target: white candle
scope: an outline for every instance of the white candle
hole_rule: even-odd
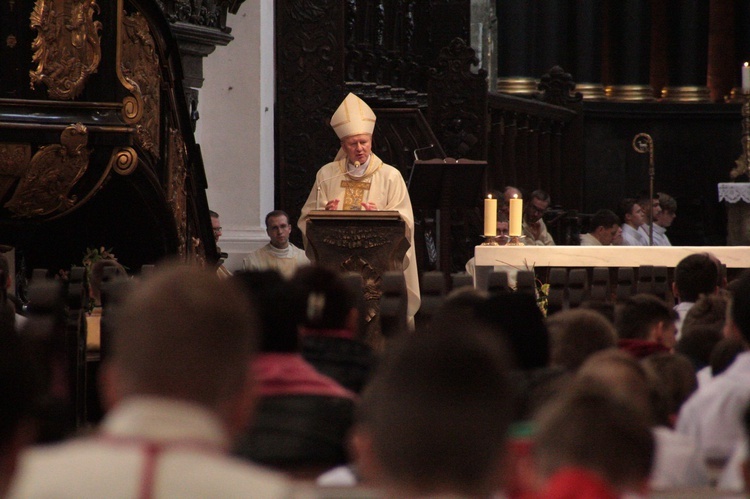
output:
[[[742,88],[744,94],[750,92],[750,63],[745,62],[741,68],[742,82]]]
[[[488,198],[484,200],[484,235],[493,237],[497,235],[497,199],[491,197],[493,196],[488,194]]]
[[[509,236],[520,236],[522,232],[522,222],[523,204],[523,200],[518,198],[518,196],[514,194],[514,198],[509,200],[510,205],[509,208]]]

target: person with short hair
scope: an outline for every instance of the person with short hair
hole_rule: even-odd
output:
[[[244,271],[259,270],[275,270],[287,279],[291,277],[297,269],[310,264],[310,261],[303,250],[297,247],[289,241],[292,227],[289,222],[289,217],[287,213],[281,210],[274,210],[267,214],[265,219],[266,231],[270,239],[269,243],[247,255],[243,260],[243,267]]]
[[[622,245],[629,246],[648,246],[649,242],[647,237],[638,229],[645,223],[646,217],[643,207],[639,205],[637,200],[633,198],[625,198],[620,202],[619,209],[619,216],[622,221]]]
[[[702,295],[710,295],[718,292],[721,276],[718,259],[708,253],[697,253],[686,256],[675,267],[672,287],[672,293],[679,302],[674,308],[679,317],[676,324],[678,340],[683,322],[688,312]]]
[[[546,246],[555,245],[554,239],[550,235],[544,222],[543,217],[550,205],[551,199],[548,193],[538,188],[530,194],[528,202],[524,204],[523,225],[524,244],[529,245],[542,245]]]
[[[236,273],[234,277],[245,287],[257,305],[262,326],[260,348],[253,361],[253,377],[258,398],[256,409],[250,425],[238,438],[234,450],[235,454],[251,461],[282,470],[297,478],[307,478],[333,466],[346,462],[345,437],[353,421],[355,394],[346,389],[333,379],[319,372],[301,356],[298,326],[309,308],[315,309],[326,304],[315,300],[303,305],[297,301],[292,284],[274,270]]]
[[[696,444],[690,437],[675,433],[672,428],[675,405],[681,403],[695,384],[695,377],[688,360],[666,353],[653,354],[640,362],[632,356],[622,351],[613,349],[594,353],[579,369],[576,380],[582,386],[597,385],[604,389],[608,395],[635,409],[646,418],[654,437],[655,447],[654,460],[649,479],[650,487],[660,490],[673,488],[709,485],[708,473],[698,454]]]
[[[700,387],[682,407],[677,422],[677,431],[694,437],[697,441],[704,458],[715,464],[722,464],[732,453],[736,444],[743,438],[743,430],[740,422],[743,412],[750,402],[750,352],[746,351],[737,356],[730,367],[707,384]],[[737,281],[730,304],[723,335],[727,338],[734,338],[742,342],[746,348],[750,345],[750,276],[745,275]]]
[[[581,246],[605,246],[612,245],[618,234],[622,231],[619,219],[615,213],[610,210],[603,209],[596,212],[592,218],[590,224],[590,228],[589,232],[581,235]]]
[[[631,405],[613,396],[600,383],[577,383],[564,395],[541,410],[535,419],[536,429],[532,454],[536,472],[544,485],[537,497],[544,498],[587,497],[602,499],[615,499],[629,493],[642,494],[646,492],[654,458],[654,438],[650,430],[647,417]]]
[[[138,283],[113,314],[114,321],[112,350],[101,379],[102,397],[109,410],[99,429],[92,434],[53,446],[35,448],[24,454],[11,497],[147,497],[288,497],[292,485],[284,478],[227,456],[231,440],[247,423],[254,403],[251,361],[257,341],[257,320],[245,294],[229,279],[221,279],[213,272],[196,267],[170,265],[162,267]]]
[[[639,227],[638,230],[643,236],[649,246],[656,246],[658,238],[658,229],[653,228],[653,237],[651,234],[652,226],[655,226],[655,221],[661,213],[661,208],[659,198],[656,194],[651,198],[647,193],[643,193],[637,200],[638,204],[643,208],[645,219],[644,224]]]
[[[640,359],[657,352],[666,351],[671,351],[675,344],[675,322],[677,315],[664,301],[653,295],[645,294],[637,294],[616,305],[615,318],[615,327],[619,336],[618,347],[630,353]]]
[[[578,308],[558,312],[549,317],[546,322],[550,339],[550,365],[555,366],[560,366],[572,373],[576,372],[586,359],[593,353],[610,348],[617,348],[617,332],[611,323],[601,314],[592,310]]]
[[[387,353],[374,378],[363,394],[352,439],[352,445],[364,483],[383,488],[385,497],[432,497],[445,496],[488,497],[500,491],[504,480],[505,447],[512,410],[512,397],[508,375],[508,363],[499,342],[479,326],[468,329],[435,329],[426,334],[407,335]]]
[[[657,194],[660,207],[659,213],[655,215],[654,219],[653,236],[654,246],[670,246],[672,245],[666,233],[667,229],[671,226],[676,216],[677,203],[673,197],[665,193],[660,192]]]

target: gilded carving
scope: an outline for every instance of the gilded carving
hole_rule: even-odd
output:
[[[181,257],[186,257],[187,245],[187,204],[186,181],[187,177],[186,158],[186,148],[180,132],[176,129],[170,128],[169,132],[168,163],[167,203],[172,209],[177,229],[179,244],[179,253]]]
[[[128,83],[125,85],[134,95],[123,100],[123,118],[130,123],[136,123],[136,140],[146,150],[159,158],[160,102],[161,75],[155,43],[146,20],[139,12],[122,18],[122,29],[119,64],[120,78]]]
[[[99,32],[102,28],[101,22],[93,20],[94,14],[100,12],[95,0],[37,0],[31,15],[31,28],[37,30],[37,36],[31,45],[34,51],[33,60],[37,65],[35,70],[30,71],[30,81],[32,89],[41,82],[47,86],[49,96],[55,99],[70,100],[80,95],[89,76],[97,71],[101,56],[100,37]]]
[[[125,176],[130,175],[136,168],[138,164],[138,157],[136,151],[130,147],[126,147],[114,152],[110,160],[110,164],[116,173]]]
[[[31,144],[22,144],[0,143],[0,198],[4,197],[17,180],[23,176],[31,160]]]
[[[80,123],[67,127],[61,134],[60,144],[49,145],[41,147],[32,158],[11,199],[4,206],[19,217],[28,217],[46,215],[62,209],[69,209],[77,203],[77,196],[68,196],[71,189],[86,171],[89,163],[88,129]]]

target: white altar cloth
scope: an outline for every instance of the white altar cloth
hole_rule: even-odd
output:
[[[750,246],[673,246],[669,247],[607,246],[476,246],[475,251],[475,286],[480,289],[486,289],[486,278],[494,265],[512,266],[520,270],[530,270],[536,267],[637,267],[644,265],[675,267],[681,259],[693,253],[708,252],[713,254],[729,268],[750,268]]]
[[[737,203],[741,201],[746,203],[750,203],[750,183],[745,182],[743,183],[718,183],[718,191],[719,201],[725,201],[729,203]]]

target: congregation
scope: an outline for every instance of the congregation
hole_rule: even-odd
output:
[[[112,317],[109,353],[99,377],[104,419],[54,442],[39,442],[38,422],[43,390],[35,389],[34,362],[23,362],[24,327],[14,328],[14,314],[5,314],[2,324],[6,359],[0,372],[0,386],[9,402],[3,411],[2,478],[10,497],[321,497],[334,485],[340,497],[498,497],[521,498],[584,497],[646,497],[676,491],[739,494],[745,489],[750,393],[747,382],[750,336],[750,274],[727,283],[719,262],[707,254],[692,254],[676,266],[670,302],[649,294],[592,301],[545,316],[533,294],[520,291],[483,292],[469,286],[456,288],[416,317],[416,330],[399,330],[376,348],[365,340],[361,291],[344,275],[316,265],[302,266],[289,279],[274,270],[241,271],[225,279],[198,266],[162,264],[147,276],[118,277],[131,283],[104,317]]]

